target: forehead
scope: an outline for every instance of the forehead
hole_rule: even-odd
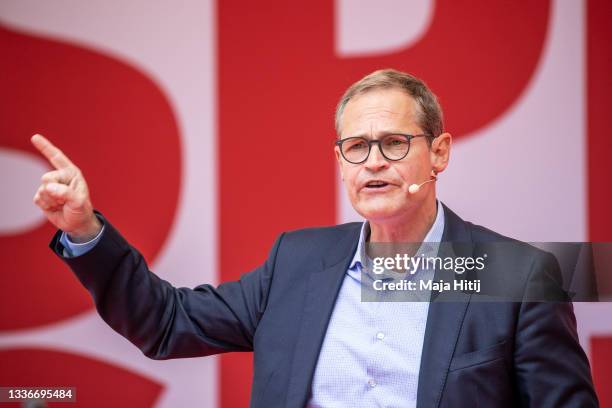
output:
[[[342,116],[341,127],[343,137],[358,135],[375,135],[375,133],[393,131],[414,132],[419,130],[416,118],[416,104],[413,98],[401,89],[379,89],[368,91],[351,99],[346,105]]]

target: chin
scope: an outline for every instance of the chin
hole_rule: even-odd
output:
[[[396,208],[391,207],[387,205],[380,205],[382,206],[372,205],[368,204],[355,207],[355,209],[361,216],[370,221],[381,222],[395,218],[399,213]]]

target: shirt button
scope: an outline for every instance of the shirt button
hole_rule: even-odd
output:
[[[374,379],[370,379],[369,381],[368,379],[368,385],[372,388],[374,388],[377,384],[375,380]]]
[[[379,340],[383,340],[385,338],[385,334],[382,332],[378,332],[376,336],[377,339]]]

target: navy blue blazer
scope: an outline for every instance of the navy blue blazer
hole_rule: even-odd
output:
[[[311,228],[280,234],[264,264],[237,280],[217,286],[201,285],[195,288],[176,288],[152,273],[140,253],[128,243],[108,221],[104,220],[106,227],[100,242],[90,252],[75,258],[64,258],[59,230],[49,246],[69,266],[92,296],[101,317],[116,331],[134,344],[148,357],[155,359],[194,357],[234,351],[254,351],[254,362],[251,407],[304,407],[310,397],[313,375],[330,317],[346,271],[356,249],[361,223],[351,223],[325,228]],[[460,293],[456,302],[431,302],[426,326],[417,397],[418,408],[443,407],[598,407],[588,361],[579,344],[572,304],[567,302],[474,302],[469,293]],[[473,243],[508,239],[482,227],[464,221],[445,206],[445,226],[442,241]],[[531,276],[542,270],[550,270],[552,263],[549,254],[523,244],[516,254],[511,271],[514,281],[527,292]]]

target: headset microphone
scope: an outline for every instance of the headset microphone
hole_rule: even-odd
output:
[[[421,186],[422,186],[430,182],[438,181],[437,180],[437,175],[435,171],[436,170],[432,170],[430,179],[419,184],[412,184],[410,185],[408,190],[410,194],[415,194],[420,191]]]

